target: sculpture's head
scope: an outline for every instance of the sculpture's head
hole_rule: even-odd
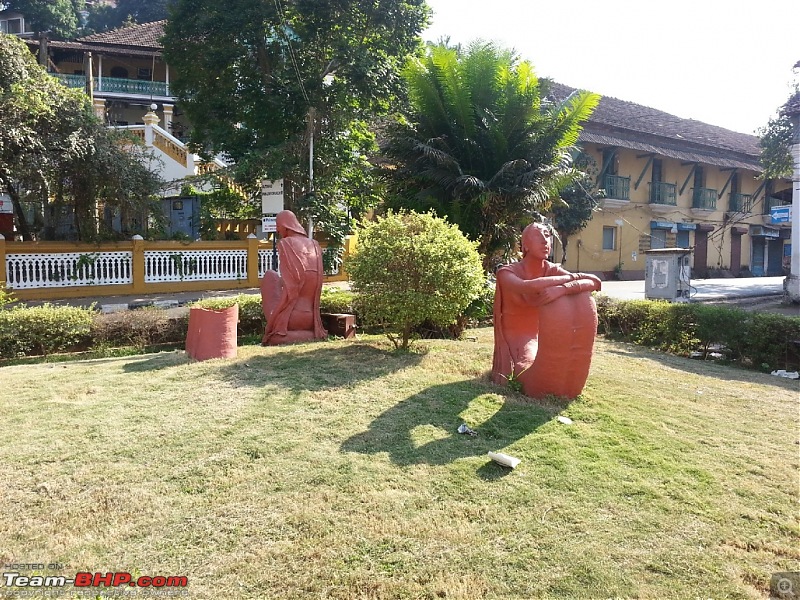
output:
[[[289,210],[285,210],[278,213],[276,220],[276,228],[278,233],[282,238],[292,234],[306,235],[306,232],[300,224],[297,218],[293,212]]]
[[[552,235],[549,227],[540,223],[532,223],[523,230],[521,243],[522,247],[522,254],[524,259],[529,254],[534,258],[543,260],[550,256],[552,245]]]

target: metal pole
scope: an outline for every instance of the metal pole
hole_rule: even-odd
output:
[[[309,125],[309,195],[313,197],[314,191],[314,172],[313,168],[314,152],[314,131],[315,109],[310,106],[308,115]],[[313,215],[310,214],[308,220],[308,237],[313,239],[314,225]]]

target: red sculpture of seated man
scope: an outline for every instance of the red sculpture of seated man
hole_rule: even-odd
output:
[[[261,282],[262,307],[267,321],[266,329],[261,345],[274,345],[325,338],[327,333],[322,324],[320,314],[320,299],[323,277],[322,255],[319,244],[314,239],[309,239],[293,212],[286,210],[277,214],[276,229],[281,238],[277,244],[280,268],[280,275],[274,271],[266,271]]]
[[[522,261],[499,268],[496,277],[497,282],[494,304],[494,329],[495,339],[492,375],[494,383],[503,384],[512,378],[520,382],[524,394],[536,398],[550,395],[573,398],[580,394],[588,376],[597,324],[596,305],[590,292],[601,290],[600,279],[593,275],[569,272],[546,260],[551,250],[551,234],[549,228],[541,224],[531,224],[522,233]]]

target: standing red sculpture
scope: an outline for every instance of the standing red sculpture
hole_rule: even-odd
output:
[[[581,393],[588,375],[597,327],[597,311],[591,292],[601,290],[600,279],[593,275],[569,272],[546,260],[551,250],[551,232],[545,225],[531,224],[522,233],[522,261],[501,267],[498,271],[494,307],[494,329],[495,339],[492,375],[494,383],[503,384],[513,379],[519,382],[525,395],[536,398],[553,395],[572,399]]]
[[[323,277],[322,252],[319,245],[314,239],[309,239],[293,212],[286,210],[277,214],[276,225],[277,232],[281,238],[277,244],[280,268],[280,275],[274,271],[266,271],[261,282],[262,307],[267,321],[266,329],[261,345],[274,345],[319,339],[327,337],[327,332],[323,327],[320,315],[320,299]]]

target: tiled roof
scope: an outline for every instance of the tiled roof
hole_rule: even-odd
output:
[[[650,152],[656,152],[690,162],[699,161],[719,166],[746,168],[761,171],[759,137],[733,131],[691,119],[685,119],[641,105],[611,97],[603,96],[597,108],[585,124],[581,140],[620,146]],[[576,88],[553,82],[552,93],[557,100],[564,100]]]
[[[114,55],[132,56],[151,57],[159,54],[159,50],[154,50],[140,49],[116,46],[108,46],[97,44],[88,45],[80,42],[73,42],[52,40],[47,42],[50,48],[62,50],[73,50],[83,52],[101,52],[105,54]],[[23,40],[27,45],[38,49],[40,43],[38,39],[29,38]]]
[[[154,49],[162,49],[163,47],[160,41],[164,34],[165,20],[153,22],[124,27],[109,31],[90,35],[79,39],[78,41],[88,44],[118,45]]]

